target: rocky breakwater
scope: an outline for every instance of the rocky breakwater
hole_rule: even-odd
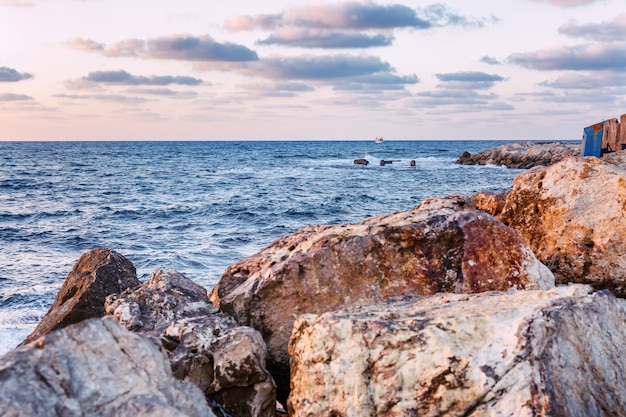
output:
[[[370,218],[356,224],[306,227],[293,234],[279,239],[252,257],[230,266],[211,293],[212,301],[241,324],[253,327],[260,331],[268,346],[268,368],[276,380],[279,400],[285,401],[289,390],[289,356],[287,348],[295,319],[303,313],[322,313],[353,305],[381,302],[391,297],[408,294],[467,293],[515,288],[522,289],[545,289],[553,286],[553,275],[536,258],[519,234],[484,212],[476,210],[473,202],[469,197],[454,196],[447,198],[426,200],[414,210]]]
[[[598,290],[607,288],[620,297],[626,297],[626,198],[626,153],[622,152],[605,157],[601,160],[593,157],[583,158],[571,157],[549,167],[532,169],[516,177],[499,219],[517,230],[529,243],[536,256],[554,273],[557,283],[588,283]]]
[[[254,329],[238,325],[232,318],[218,312],[208,299],[207,291],[173,270],[156,270],[149,281],[141,285],[134,275],[135,268],[125,257],[109,249],[96,249],[81,257],[63,285],[55,302],[41,323],[56,323],[58,317],[74,317],[73,323],[62,322],[65,326],[40,325],[21,347],[0,359],[0,415],[17,416],[80,416],[84,415],[125,416],[145,415],[184,416],[273,416],[275,412],[275,387],[271,376],[265,369],[266,347],[260,334]],[[84,320],[89,317],[101,317],[108,313],[113,317]],[[127,280],[130,271],[133,279]]]
[[[537,166],[547,166],[555,163],[569,156],[579,156],[581,145],[577,143],[547,142],[516,142],[503,145],[474,154],[473,155],[468,152],[464,152],[455,163],[465,165],[502,165],[512,168],[521,168],[525,169]]]
[[[438,416],[447,415],[472,416],[609,416],[626,415],[626,365],[622,352],[626,337],[623,325],[626,315],[616,298],[608,292],[591,294],[588,286],[574,285],[543,291],[492,292],[473,295],[441,294],[428,297],[408,297],[368,306],[360,306],[321,315],[303,315],[296,321],[289,348],[292,359],[292,390],[288,401],[291,417],[332,416],[352,417],[369,416]]]

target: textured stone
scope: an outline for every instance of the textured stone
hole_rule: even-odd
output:
[[[500,193],[495,193],[483,191],[476,194],[472,196],[472,200],[473,199],[478,209],[484,211],[493,216],[498,216],[502,211],[504,207],[506,200],[506,196],[508,195],[508,191],[498,192]]]
[[[588,283],[596,289],[609,289],[619,296],[626,296],[626,201],[626,157],[623,151],[600,160],[596,158],[568,158],[559,163],[546,168],[535,168],[516,177],[500,218],[518,231],[529,243],[536,256],[554,272],[557,283]]]
[[[457,161],[458,164],[469,165],[502,165],[512,168],[530,168],[536,166],[547,166],[555,163],[569,156],[579,156],[581,145],[577,143],[543,142],[517,142],[505,144],[491,149],[483,151],[473,155],[468,152],[464,152]]]
[[[296,321],[289,348],[292,358],[292,389],[288,402],[291,417],[336,416],[469,416],[605,416],[626,415],[626,364],[622,352],[626,337],[623,327],[626,314],[614,296],[608,292],[591,294],[588,286],[576,285],[543,291],[524,291],[494,292],[473,295],[441,294],[425,297],[407,297],[382,304],[356,307],[322,315],[303,315]]]
[[[428,199],[414,210],[370,218],[356,224],[329,226],[308,226],[291,235],[279,239],[257,254],[229,267],[210,295],[213,302],[243,325],[249,325],[260,331],[268,345],[268,368],[277,382],[279,401],[285,401],[289,388],[289,361],[287,345],[295,317],[304,313],[320,313],[355,304],[378,302],[394,296],[409,294],[433,294],[439,292],[462,292],[469,293],[493,290],[505,290],[512,287],[531,289],[553,287],[553,276],[534,256],[522,238],[513,230],[487,214],[476,210],[472,199],[462,196],[453,196],[443,199]]]
[[[127,331],[111,318],[87,320],[50,333],[27,345],[22,346],[0,358],[0,415],[10,417],[86,416],[121,417],[175,416],[214,417],[201,392],[193,384],[176,380],[172,375],[164,350],[150,340]]]
[[[217,308],[210,303],[205,289],[191,281],[175,270],[155,270],[150,280],[139,286],[119,294],[109,296],[106,301],[106,311],[129,329],[159,339],[168,352],[174,376],[179,379],[192,382],[202,390],[212,402],[218,403],[229,415],[241,417],[274,416],[276,396],[274,380],[265,368],[266,346],[260,334],[252,328],[238,325],[234,319],[218,312]]]
[[[110,249],[100,248],[91,251],[81,256],[64,282],[57,295],[56,299],[44,317],[32,333],[21,344],[26,344],[49,332],[86,319],[105,316],[104,303],[106,296],[139,285],[135,268],[131,262],[120,254]]]

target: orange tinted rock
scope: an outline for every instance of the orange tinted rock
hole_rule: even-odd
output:
[[[588,283],[596,289],[609,289],[619,296],[626,297],[626,240],[626,157],[624,152],[606,156],[602,161],[596,158],[569,158],[547,168],[535,168],[516,177],[500,218],[526,238],[537,257],[553,271],[557,283]]]
[[[493,216],[498,216],[501,212],[505,204],[508,191],[504,191],[499,193],[495,193],[489,192],[483,191],[485,192],[480,192],[472,196],[472,200],[473,199],[478,209],[484,211]]]
[[[288,391],[289,363],[287,344],[296,317],[304,313],[322,313],[350,305],[383,301],[394,296],[410,294],[434,294],[440,292],[467,293],[492,290],[505,290],[513,287],[521,289],[541,289],[553,286],[553,275],[536,259],[522,238],[514,231],[486,213],[477,210],[469,197],[453,196],[443,199],[429,199],[413,210],[369,218],[356,224],[328,226],[308,226],[289,236],[282,237],[252,257],[230,266],[211,294],[212,301],[241,324],[251,326],[260,331],[268,345],[268,368],[275,378],[279,392],[279,399],[284,400]]]

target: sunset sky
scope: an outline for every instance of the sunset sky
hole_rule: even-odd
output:
[[[315,140],[371,139],[381,134],[387,139],[580,139],[584,126],[626,113],[626,3],[622,0],[457,0],[434,2],[412,0],[327,2],[305,1],[191,0],[0,0],[0,140],[263,140],[282,139]]]

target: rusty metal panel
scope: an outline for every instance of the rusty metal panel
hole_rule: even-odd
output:
[[[618,150],[618,129],[619,123],[616,118],[604,120],[604,129],[602,141],[602,152],[605,153],[614,152]]]
[[[618,150],[621,150],[626,148],[626,114],[622,114],[620,117],[620,123],[618,127]]]
[[[582,143],[581,156],[590,156],[601,157],[602,153],[602,142],[604,130],[604,122],[601,122],[584,128],[584,131]]]

